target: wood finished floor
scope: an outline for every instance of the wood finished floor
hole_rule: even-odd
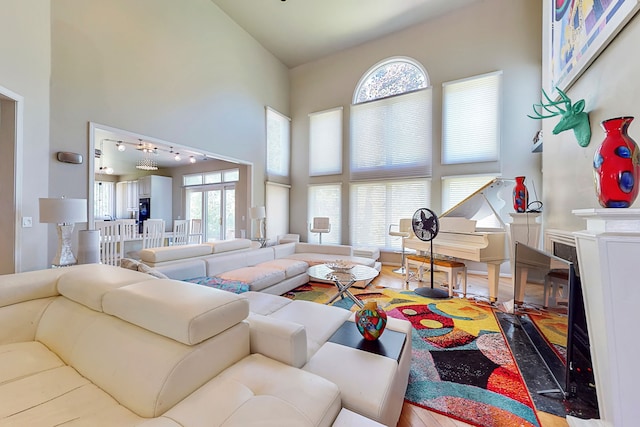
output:
[[[471,425],[410,404],[405,402],[402,411],[397,427],[462,427]],[[413,289],[425,283],[411,282],[407,288],[402,275],[393,272],[398,266],[383,266],[381,273],[372,283],[371,287],[383,287],[399,289]],[[488,280],[486,275],[468,274],[467,296],[476,296],[481,300],[488,300]],[[542,427],[568,427],[568,424],[564,418],[538,411],[537,414]],[[513,298],[513,292],[510,278],[500,278],[498,301],[505,301]]]

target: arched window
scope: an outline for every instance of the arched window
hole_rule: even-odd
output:
[[[410,218],[419,207],[430,205],[432,162],[432,96],[427,72],[416,60],[404,57],[393,57],[377,63],[364,74],[355,89],[350,115],[350,240],[352,245],[368,245],[386,248],[399,248],[402,240],[390,237],[387,231],[392,224],[398,224],[401,218]]]
[[[356,88],[353,99],[353,104],[357,104],[423,89],[429,86],[428,76],[425,69],[418,63],[410,58],[402,57],[393,57],[385,60],[375,65],[365,73],[359,82]]]

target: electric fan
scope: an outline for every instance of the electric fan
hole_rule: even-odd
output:
[[[430,268],[431,288],[423,287],[416,288],[414,292],[418,295],[431,298],[449,298],[448,292],[443,290],[434,288],[434,269],[433,240],[437,235],[439,231],[439,222],[436,214],[431,210],[427,208],[419,208],[414,214],[412,218],[412,225],[413,231],[417,238],[421,240],[430,242]]]

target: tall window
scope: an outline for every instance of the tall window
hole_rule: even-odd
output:
[[[266,128],[267,150],[266,162],[267,166],[267,175],[268,179],[285,177],[288,183],[290,164],[290,119],[278,112],[268,107],[266,108]]]
[[[95,219],[111,219],[115,218],[115,183],[107,181],[95,181],[94,186],[94,195],[95,199],[94,206],[94,215]]]
[[[499,159],[500,136],[501,84],[502,71],[445,83],[443,85],[443,135],[442,164],[450,164],[495,161]]]
[[[388,237],[389,224],[398,224],[400,218],[411,217],[416,209],[430,204],[430,181],[432,170],[432,97],[427,74],[422,66],[409,58],[391,58],[372,67],[361,79],[354,94],[351,110],[350,201],[350,238],[353,245],[369,244],[387,248],[399,247],[399,242]]]
[[[266,223],[266,237],[275,242],[278,235],[289,233],[290,158],[291,154],[290,127],[290,119],[267,106],[266,114],[267,166],[266,170],[267,180],[265,188],[265,207],[267,216]]]
[[[290,186],[286,185],[267,182],[265,198],[266,216],[266,237],[273,242],[277,242],[278,236],[289,233],[289,206]]]
[[[350,235],[351,244],[355,246],[365,245],[399,249],[402,241],[396,237],[388,236],[389,225],[393,224],[397,225],[402,218],[411,218],[418,208],[429,206],[430,196],[430,181],[426,179],[414,179],[410,180],[397,180],[364,182],[352,183],[350,187],[350,210],[351,214]]]
[[[323,243],[341,244],[341,184],[323,184],[321,185],[310,185],[308,191],[308,205],[309,211],[308,222],[311,226],[314,217],[329,217],[331,226],[331,231],[322,237]],[[314,239],[310,234],[309,240]]]
[[[333,109],[309,114],[310,124],[309,170],[309,176],[316,176],[336,174],[342,173],[342,125],[343,109],[341,107]]]

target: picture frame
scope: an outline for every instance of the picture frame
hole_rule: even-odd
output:
[[[549,84],[549,93],[556,95],[556,87],[563,91],[567,90],[598,56],[633,17],[640,7],[640,0],[548,0],[551,4],[549,9],[550,33],[549,37],[551,62],[550,66],[551,76]]]

